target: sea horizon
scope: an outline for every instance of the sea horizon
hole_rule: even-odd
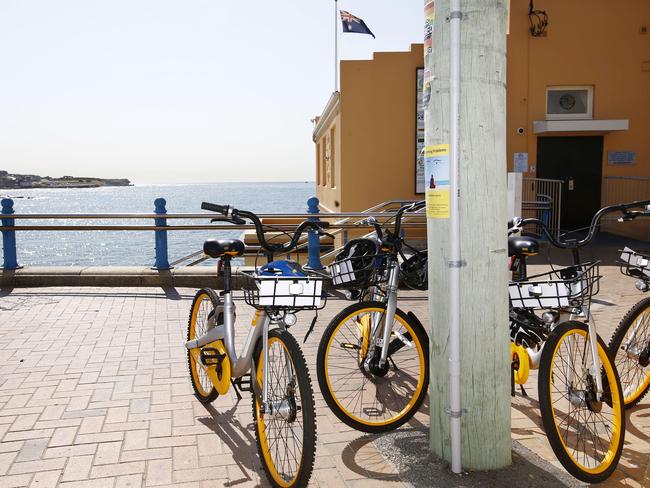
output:
[[[154,200],[161,197],[165,199],[168,213],[203,213],[200,207],[202,201],[233,206],[258,213],[304,213],[307,209],[307,200],[316,194],[315,182],[274,182],[162,183],[139,183],[132,186],[107,186],[92,188],[70,188],[0,189],[0,196],[14,198],[14,210],[16,214],[91,214],[114,213],[153,213]],[[18,261],[20,265],[59,266],[89,266],[98,265],[151,266],[154,261],[154,231],[16,231]],[[240,237],[241,231],[210,231],[181,230],[168,232],[169,262],[201,249],[204,241],[209,238]],[[152,219],[125,220],[105,219],[74,219],[29,220],[29,225],[152,225]],[[184,224],[207,224],[210,220],[206,215],[206,219],[184,220]],[[17,225],[28,225],[28,221],[19,219]],[[259,190],[262,185],[267,187],[264,191]],[[170,221],[170,226],[179,222]]]

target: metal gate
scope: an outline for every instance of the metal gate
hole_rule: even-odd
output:
[[[546,224],[554,237],[558,237],[560,233],[561,215],[562,180],[535,178],[522,178],[522,216],[526,218],[537,218]],[[537,232],[541,232],[540,228]]]

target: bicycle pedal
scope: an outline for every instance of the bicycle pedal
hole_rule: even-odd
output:
[[[202,362],[205,366],[220,365],[223,360],[227,357],[225,354],[221,354],[217,349],[213,348],[203,348],[200,354],[200,358]]]
[[[241,377],[234,380],[233,384],[242,392],[251,392],[252,390],[251,378],[250,374],[246,374]]]

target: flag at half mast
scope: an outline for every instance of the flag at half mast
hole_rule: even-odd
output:
[[[372,33],[363,20],[353,15],[346,11],[341,10],[340,15],[342,23],[343,31],[344,33],[348,32],[355,33],[368,34],[375,38],[375,35]]]

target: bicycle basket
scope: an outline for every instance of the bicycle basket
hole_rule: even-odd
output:
[[[377,283],[381,276],[377,272],[384,260],[385,255],[379,254],[378,243],[372,239],[362,238],[349,241],[330,266],[330,275],[332,279],[332,284],[334,288],[350,289],[359,289],[364,288]]]
[[[322,309],[326,303],[326,297],[323,293],[323,278],[311,276],[301,277],[266,276],[244,273],[245,281],[242,287],[245,303],[259,310],[269,309],[290,311]]]
[[[598,293],[599,289],[598,283],[600,279],[598,262],[591,262],[578,266],[571,266],[532,276],[526,281],[510,282],[509,289],[510,307],[515,308],[542,309],[565,309],[569,311],[576,308],[588,311],[592,297]]]
[[[646,281],[650,281],[650,253],[637,252],[625,246],[620,257],[620,267],[621,273],[631,277],[637,278]]]

